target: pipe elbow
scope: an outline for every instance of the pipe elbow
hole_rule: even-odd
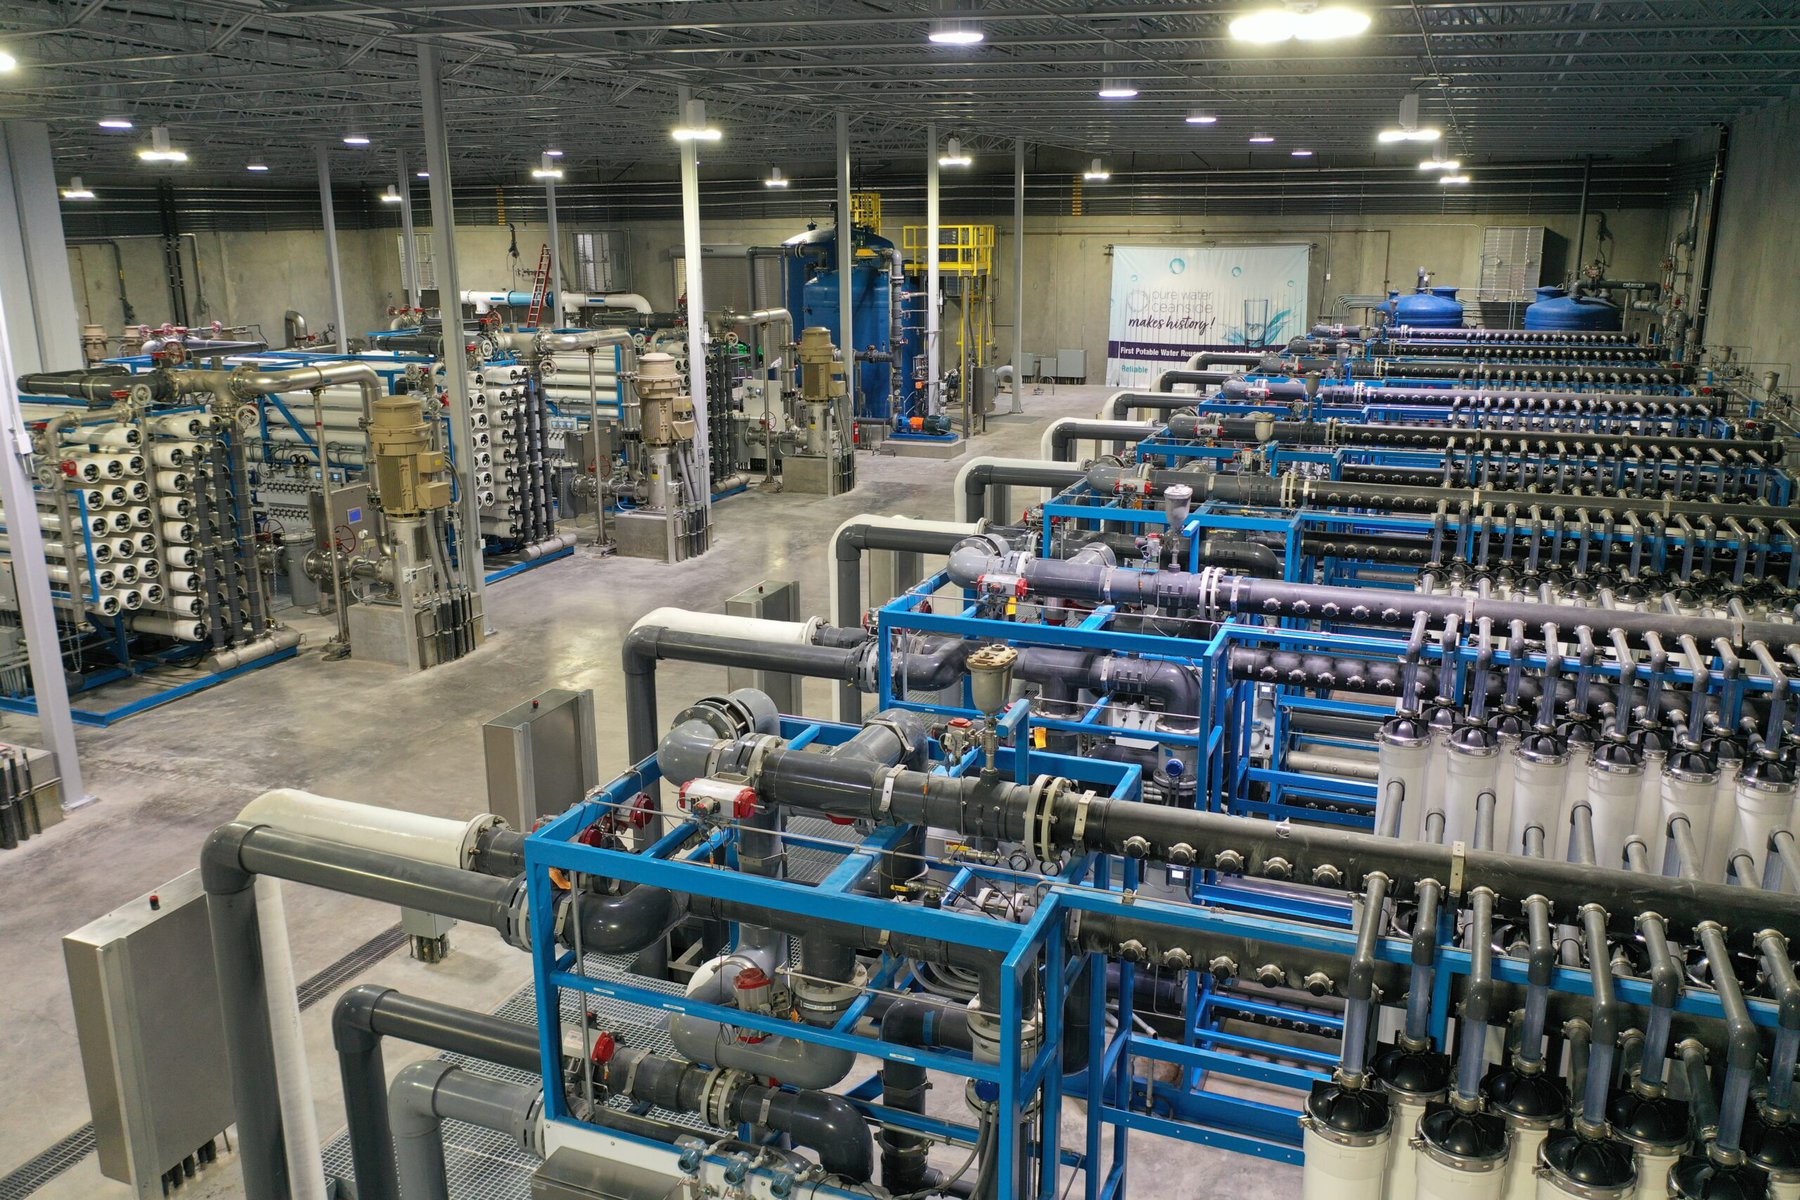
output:
[[[654,887],[638,886],[626,892],[585,897],[580,905],[581,943],[583,951],[606,954],[636,953],[651,945],[674,929],[688,915],[685,895]],[[565,927],[563,942],[572,947],[575,942],[574,935]],[[568,907],[571,901],[566,894],[560,903]]]
[[[428,1059],[410,1064],[398,1073],[389,1088],[389,1113],[392,1132],[398,1138],[425,1138],[438,1136],[440,1120],[436,1110],[436,1102],[438,1087],[446,1075],[458,1068],[442,1059]]]
[[[343,994],[333,1008],[332,1025],[334,1047],[340,1052],[365,1052],[379,1045],[381,1039],[373,1030],[375,1012],[382,1000],[395,989],[365,983],[350,989]]]
[[[867,1124],[852,1103],[840,1095],[817,1091],[784,1094],[792,1096],[783,1126],[794,1142],[817,1153],[822,1166],[830,1173],[858,1183],[865,1183],[872,1178],[874,1167],[873,1138]]]
[[[201,871],[204,890],[210,895],[227,895],[242,892],[253,885],[254,875],[242,867],[241,854],[243,843],[256,826],[234,821],[218,827],[206,838],[201,855]]]

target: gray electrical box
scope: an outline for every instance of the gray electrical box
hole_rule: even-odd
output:
[[[205,898],[196,869],[65,936],[63,948],[102,1174],[132,1186],[139,1197],[161,1199],[163,1175],[209,1144],[235,1120]]]
[[[725,606],[728,615],[782,621],[799,620],[798,586],[795,582],[766,580],[729,598]],[[791,674],[728,667],[727,680],[730,689],[753,688],[768,694],[781,713],[798,713],[801,707],[800,680]]]
[[[482,730],[490,810],[518,831],[529,831],[541,817],[558,815],[577,803],[600,784],[593,691],[553,689],[485,723]]]
[[[1056,355],[1054,376],[1058,379],[1085,382],[1088,373],[1086,349],[1073,348],[1059,348]]]

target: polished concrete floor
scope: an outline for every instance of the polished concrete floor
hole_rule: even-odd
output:
[[[726,597],[762,579],[797,579],[806,611],[827,613],[829,535],[847,517],[863,512],[952,517],[952,482],[961,463],[864,454],[858,490],[837,498],[751,493],[718,506],[714,551],[678,566],[597,557],[588,551],[492,587],[487,606],[496,635],[460,662],[412,677],[370,662],[323,662],[316,649],[329,630],[316,620],[300,657],[105,729],[78,733],[89,791],[99,800],[0,862],[0,1178],[89,1120],[59,944],[62,934],[194,867],[203,837],[266,788],[297,787],[357,801],[460,817],[486,810],[478,724],[549,687],[593,688],[598,702],[602,777],[626,765],[618,701],[619,640],[638,616],[663,604],[718,611]],[[487,931],[460,929],[446,962],[429,967],[396,953],[349,982],[375,982],[472,1008],[492,1009],[530,978],[526,960]],[[1298,1170],[1134,1134],[1132,1196],[1297,1196]],[[304,888],[288,887],[286,901],[298,978],[309,977],[396,920],[389,908]],[[1093,416],[1106,390],[1067,387],[1027,394],[1025,416],[997,417],[969,453],[1037,458],[1042,427],[1059,415]],[[321,1130],[328,1137],[342,1125],[342,1105],[329,1041],[327,1001],[304,1016]],[[102,1178],[92,1155],[35,1194],[49,1199],[127,1197],[131,1189]],[[665,706],[721,688],[724,675],[715,669],[666,664],[658,679]],[[243,1194],[229,1156],[181,1191],[192,1198]],[[829,684],[808,684],[807,711],[831,715]],[[34,722],[9,718],[0,738],[32,742]],[[398,1046],[388,1056],[392,1070],[408,1055]]]

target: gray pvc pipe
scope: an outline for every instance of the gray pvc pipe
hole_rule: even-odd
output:
[[[453,1119],[506,1134],[522,1148],[533,1150],[540,1099],[539,1089],[484,1076],[441,1060],[429,1060],[409,1065],[397,1075],[389,1091],[389,1114],[394,1136],[398,1179],[403,1200],[451,1200],[441,1126],[442,1119]]]
[[[677,1050],[688,1059],[729,1069],[743,1070],[760,1077],[779,1079],[784,1084],[808,1090],[828,1089],[843,1081],[855,1064],[855,1052],[779,1035],[767,1035],[756,1041],[742,1041],[721,1022],[687,1014],[672,1015],[668,1031]],[[728,1007],[735,1007],[734,983],[737,971],[727,972],[722,965],[700,990],[690,992],[688,997]]]

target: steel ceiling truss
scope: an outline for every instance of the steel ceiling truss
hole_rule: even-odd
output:
[[[730,134],[706,159],[743,168],[829,160],[830,124],[840,107],[857,114],[856,141],[891,159],[916,158],[922,124],[933,120],[980,152],[1019,138],[1075,153],[1182,155],[1211,166],[1245,166],[1249,132],[1275,134],[1274,154],[1301,144],[1320,152],[1314,167],[1400,165],[1406,151],[1376,152],[1372,138],[1408,89],[1421,91],[1424,118],[1448,130],[1447,151],[1478,160],[1643,154],[1792,92],[1800,81],[1800,4],[1643,0],[1372,3],[1374,27],[1351,44],[1253,49],[1229,42],[1225,28],[1238,0],[1176,6],[1096,0],[988,0],[978,11],[933,0],[689,0],[518,3],[512,0],[13,0],[0,15],[0,37],[26,64],[0,91],[0,115],[50,119],[70,168],[96,176],[130,167],[137,136],[95,129],[98,105],[120,106],[142,125],[167,123],[195,154],[194,177],[234,178],[249,157],[299,173],[315,144],[359,125],[381,144],[418,140],[416,44],[429,37],[444,51],[447,105],[464,179],[511,179],[528,167],[541,141],[555,141],[579,163],[673,162],[669,131],[676,87],[692,87]],[[988,40],[975,49],[934,48],[923,38],[931,20],[948,12],[980,21]],[[1107,65],[1135,80],[1142,95],[1126,104],[1097,99],[1094,84]],[[343,153],[349,178],[386,178],[379,152]],[[1179,117],[1199,106],[1219,115],[1216,126],[1186,127]]]

